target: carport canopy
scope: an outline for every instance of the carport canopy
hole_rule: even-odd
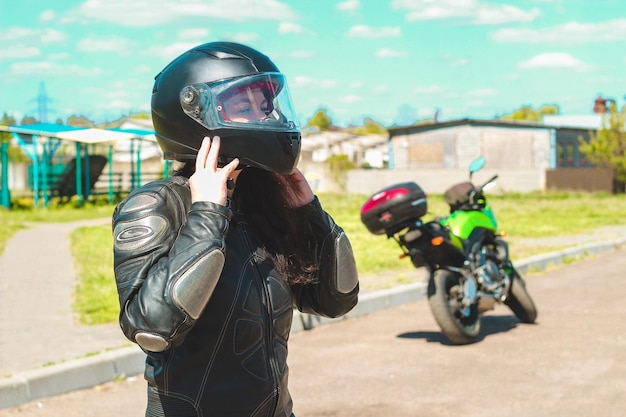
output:
[[[83,178],[89,175],[89,167],[81,164],[84,152],[86,165],[89,162],[87,145],[100,144],[108,146],[109,184],[109,199],[113,200],[112,167],[113,148],[119,141],[126,140],[155,141],[154,131],[135,129],[107,129],[78,127],[60,124],[44,123],[15,126],[0,126],[0,130],[11,133],[21,148],[32,159],[34,172],[33,184],[35,207],[38,207],[39,192],[43,190],[44,204],[47,208],[48,203],[47,180],[40,184],[39,178],[41,174],[45,178],[52,157],[60,145],[61,141],[74,142],[76,149],[76,190],[79,204],[81,205],[86,192],[88,198],[89,187],[83,192]],[[10,206],[8,184],[7,147],[5,144],[2,148],[2,204],[6,207]],[[136,155],[137,164],[132,168],[140,167],[141,147],[138,145]]]

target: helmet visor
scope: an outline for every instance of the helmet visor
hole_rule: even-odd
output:
[[[295,131],[299,129],[284,76],[279,73],[264,73],[208,84],[197,84],[184,87],[180,94],[180,101],[184,112],[209,129],[216,129],[224,127],[258,130]]]

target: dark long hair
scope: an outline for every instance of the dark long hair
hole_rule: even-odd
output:
[[[315,252],[310,233],[306,227],[308,222],[301,210],[290,207],[289,200],[289,177],[246,166],[238,176],[235,189],[233,193],[233,199],[236,203],[236,210],[242,212],[249,227],[258,239],[257,243],[272,260],[277,271],[286,278],[289,284],[305,284],[315,282],[316,272]],[[186,163],[176,174],[188,177],[192,175],[195,168],[195,163]]]

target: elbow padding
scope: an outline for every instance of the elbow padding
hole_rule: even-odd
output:
[[[176,304],[192,318],[195,320],[199,317],[212,294],[224,266],[224,254],[218,250],[213,250],[201,258],[194,264],[178,279],[173,288],[173,298]]]
[[[336,287],[339,292],[345,294],[350,293],[358,285],[358,275],[355,261],[353,256],[353,252],[348,237],[343,231],[337,238],[335,243],[336,259]]]

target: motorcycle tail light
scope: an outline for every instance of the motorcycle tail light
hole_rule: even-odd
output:
[[[378,193],[371,197],[363,206],[361,210],[361,215],[379,207],[384,204],[395,199],[403,196],[409,194],[409,190],[405,188],[395,188],[387,190]]]

